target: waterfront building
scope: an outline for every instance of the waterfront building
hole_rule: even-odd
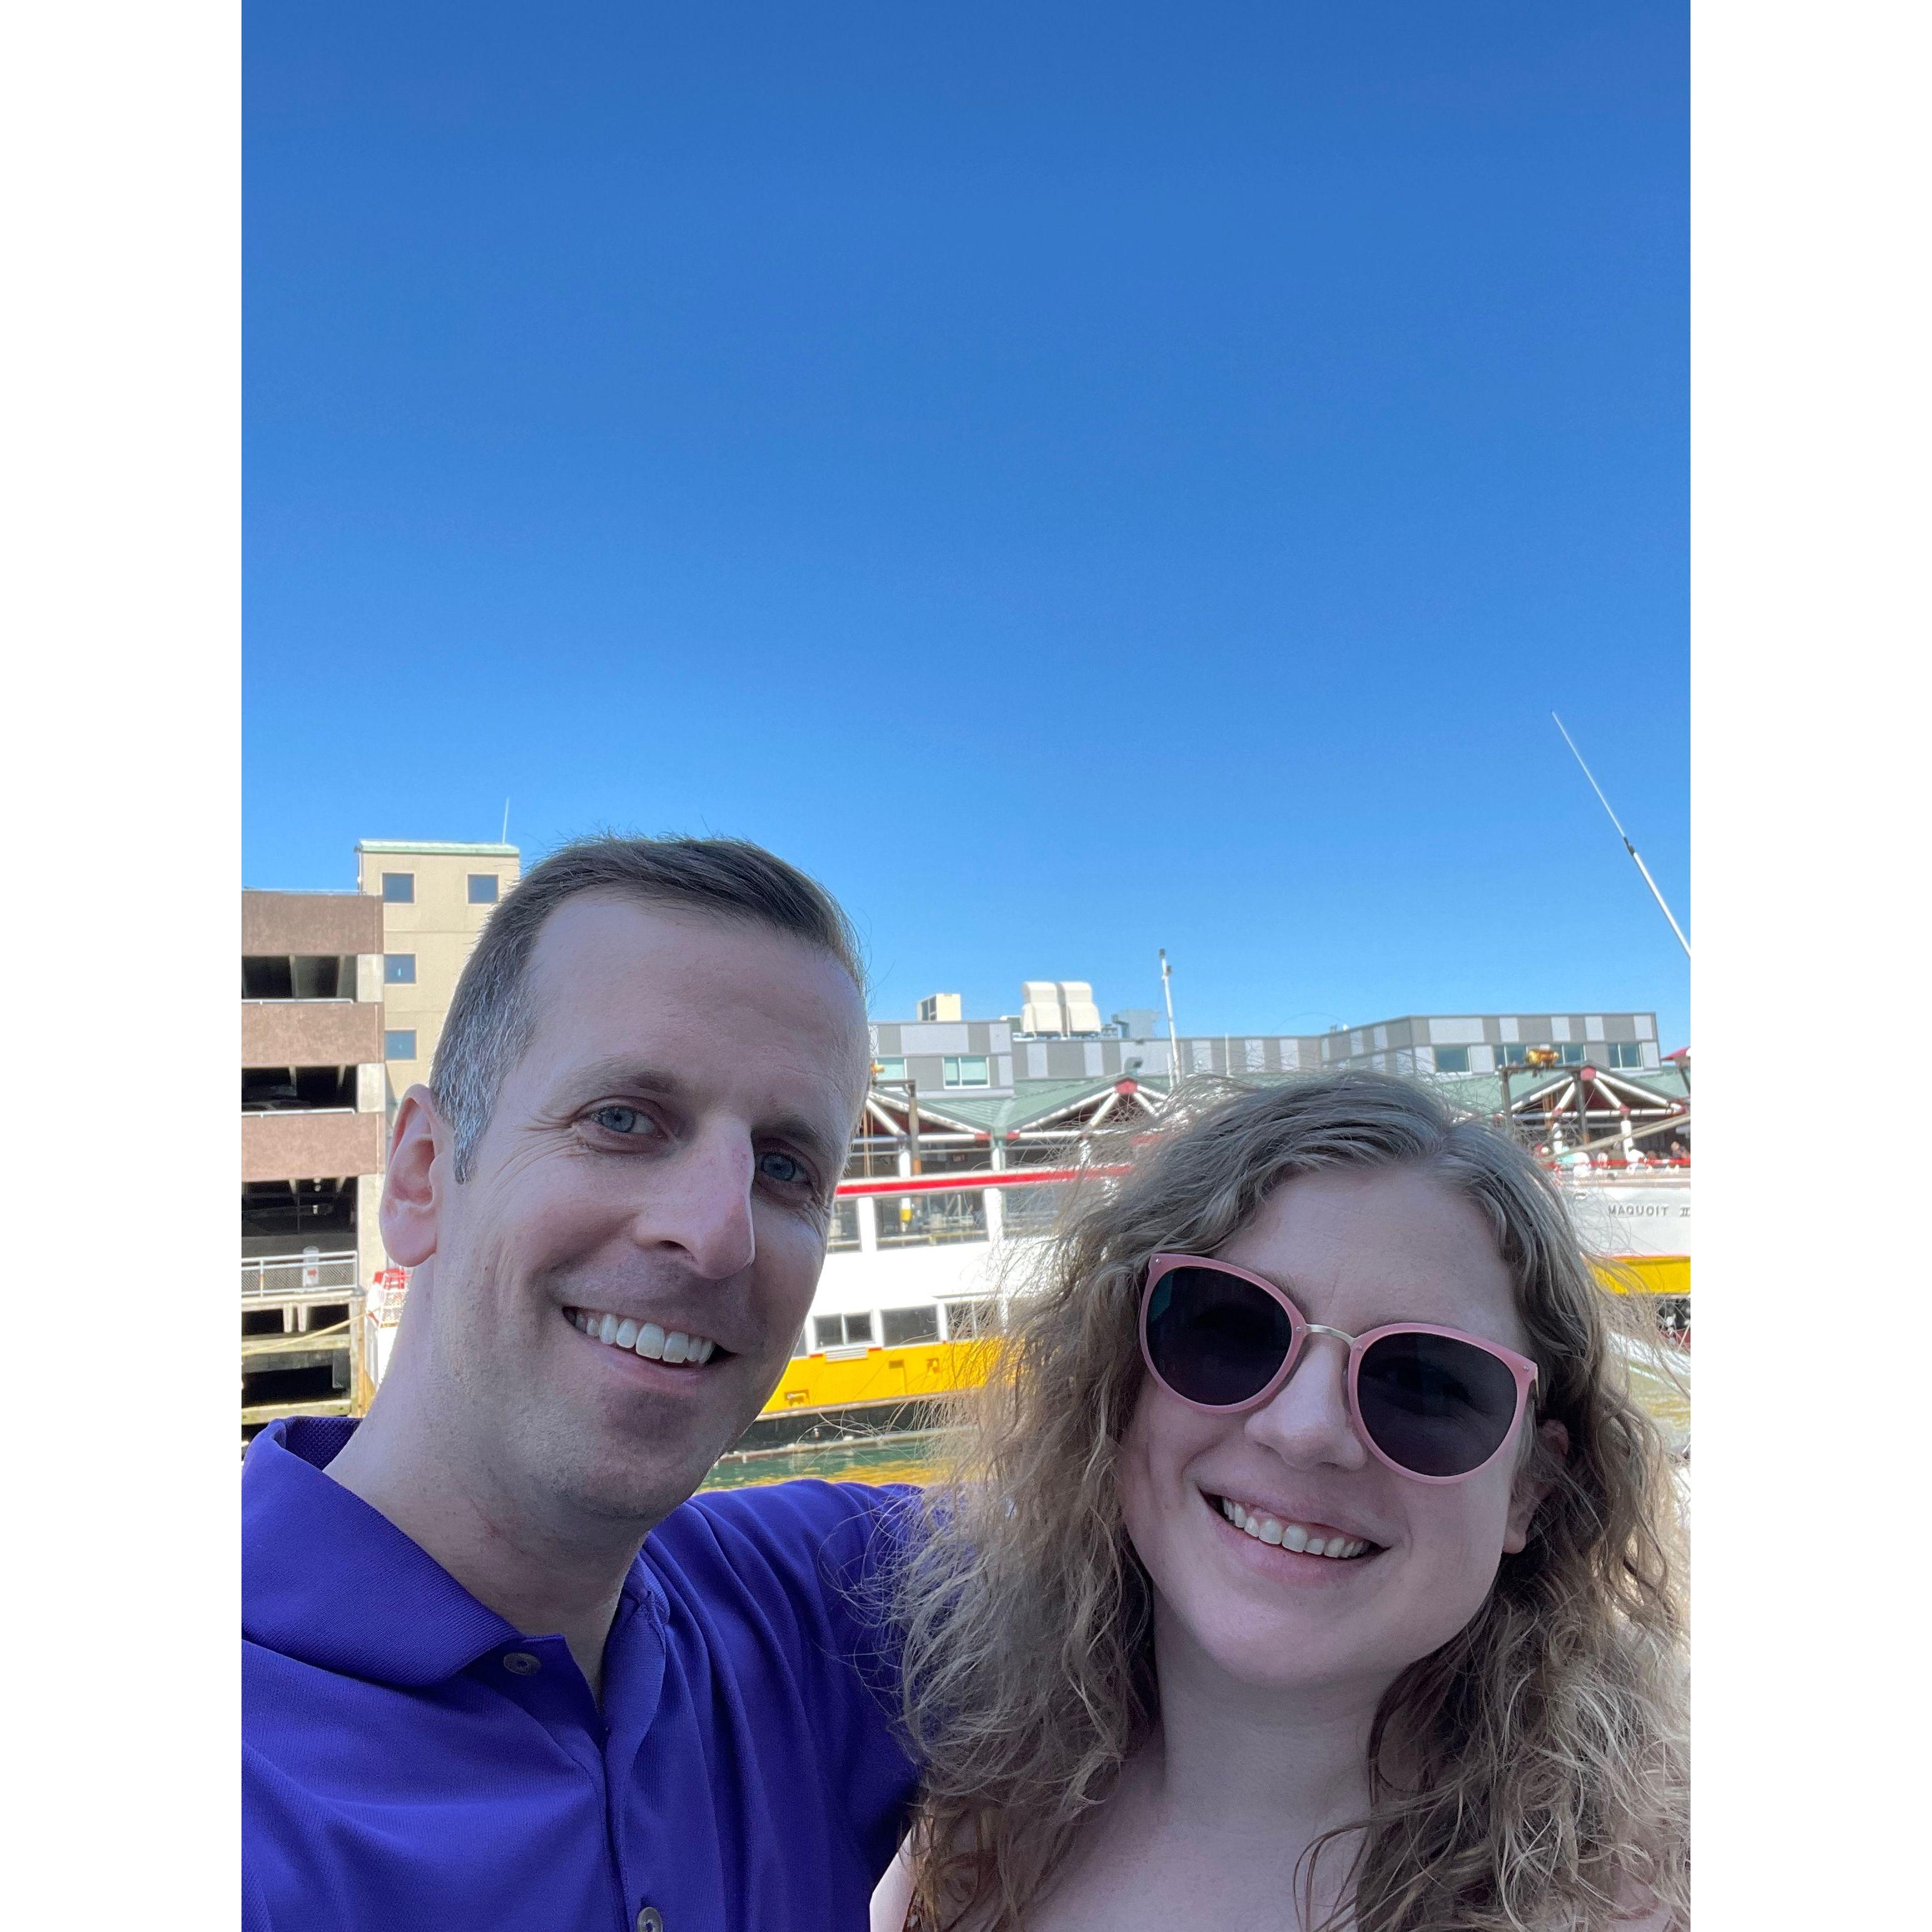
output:
[[[954,1097],[1010,1096],[1025,1082],[1174,1078],[1177,1047],[1180,1076],[1258,1075],[1364,1068],[1404,1075],[1492,1074],[1504,1066],[1584,1065],[1642,1075],[1662,1067],[1654,1012],[1407,1016],[1315,1034],[1181,1034],[1172,1041],[1152,1010],[1127,1009],[1103,1022],[1087,982],[1027,981],[1018,1014],[976,1021],[962,1018],[958,994],[938,994],[920,1002],[918,1020],[874,1023],[872,1045],[880,1082],[912,1081],[917,1092]]]

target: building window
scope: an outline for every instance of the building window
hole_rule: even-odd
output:
[[[382,874],[382,898],[386,903],[411,904],[414,902],[414,876],[412,873],[386,873]]]
[[[416,1032],[415,1029],[386,1030],[384,1036],[384,1058],[386,1061],[413,1061],[416,1058]]]
[[[850,1346],[871,1345],[874,1340],[872,1316],[869,1312],[857,1314],[822,1316],[813,1317],[814,1346],[818,1350]]]
[[[1439,1073],[1467,1073],[1470,1068],[1469,1049],[1466,1046],[1438,1046],[1434,1048],[1436,1070]]]
[[[1498,1064],[1514,1066],[1527,1066],[1528,1047],[1518,1044],[1508,1044],[1497,1048]]]
[[[881,1314],[884,1346],[907,1346],[937,1340],[939,1334],[937,1305],[929,1304],[922,1306],[886,1310]]]
[[[906,1077],[904,1058],[898,1056],[880,1058],[874,1063],[875,1070],[873,1077],[876,1082],[902,1082]]]
[[[1581,1043],[1564,1043],[1560,1048],[1562,1063],[1565,1065],[1580,1065],[1585,1063],[1586,1047]]]
[[[1610,1042],[1607,1048],[1609,1067],[1613,1069],[1640,1069],[1643,1064],[1641,1045],[1634,1042]]]
[[[984,1088],[989,1085],[988,1060],[986,1056],[946,1056],[943,1060],[944,1086],[948,1088]]]
[[[494,904],[498,902],[500,882],[496,874],[468,874],[467,886],[468,902],[472,904]]]
[[[385,956],[384,977],[386,984],[414,984],[416,980],[416,956],[412,954],[392,954]]]

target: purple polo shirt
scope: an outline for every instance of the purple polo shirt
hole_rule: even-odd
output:
[[[888,1716],[895,1676],[865,1597],[905,1521],[904,1492],[811,1481],[700,1496],[654,1528],[628,1575],[605,1650],[602,1711],[560,1636],[520,1632],[478,1601],[386,1519],[322,1472],[356,1425],[308,1418],[274,1424],[251,1444],[244,1468],[244,1932],[825,1932],[866,1925],[868,1898],[901,1836],[916,1775]]]

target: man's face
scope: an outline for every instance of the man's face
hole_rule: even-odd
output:
[[[686,910],[588,895],[566,902],[542,927],[530,966],[534,1037],[504,1080],[465,1183],[454,1183],[446,1130],[438,1125],[432,1178],[434,1246],[425,1313],[453,1421],[502,1481],[597,1515],[655,1521],[688,1496],[776,1386],[810,1305],[824,1258],[829,1208],[864,1091],[867,1034],[859,991],[832,958],[788,936]]]

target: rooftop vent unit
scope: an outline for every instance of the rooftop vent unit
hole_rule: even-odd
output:
[[[1090,982],[1022,982],[1022,1031],[1037,1037],[1098,1036],[1101,1031],[1101,1022]]]
[[[963,1018],[963,996],[957,993],[940,992],[921,999],[918,1003],[917,1017],[920,1022],[958,1022]]]

